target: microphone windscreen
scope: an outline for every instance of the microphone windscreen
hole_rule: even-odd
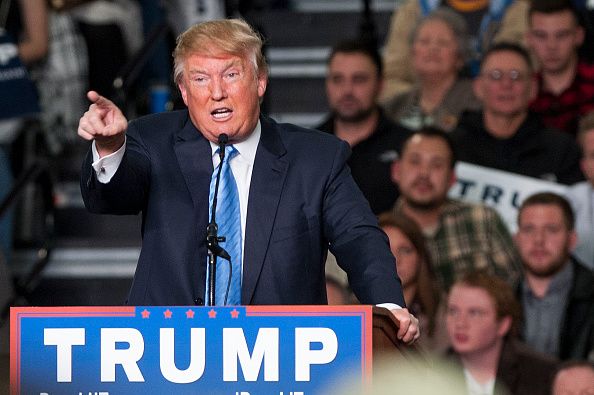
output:
[[[224,133],[223,133],[218,136],[218,143],[221,144],[227,144],[228,140],[228,135]]]

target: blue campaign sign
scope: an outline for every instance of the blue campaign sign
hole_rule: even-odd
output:
[[[81,307],[11,308],[11,394],[73,394],[77,395],[138,394],[217,394],[238,395],[261,394],[298,395],[327,393],[345,379],[360,377],[361,386],[369,384],[371,373],[371,353],[372,311],[370,306],[298,306],[184,307],[149,306],[145,307]]]

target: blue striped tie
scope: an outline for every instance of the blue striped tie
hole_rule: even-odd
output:
[[[229,282],[229,269],[232,264],[232,276],[227,301],[227,305],[239,305],[241,301],[241,279],[242,241],[240,208],[239,197],[236,183],[229,162],[238,152],[233,146],[225,146],[225,156],[223,160],[220,180],[217,206],[216,211],[216,220],[218,224],[218,235],[226,238],[225,242],[220,243],[221,247],[225,249],[231,257],[231,263],[218,256],[216,270],[215,299],[215,305],[224,305],[225,296]],[[209,211],[211,213],[218,166],[214,171],[211,179],[209,201]]]

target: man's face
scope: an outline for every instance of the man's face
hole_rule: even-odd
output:
[[[482,102],[484,112],[494,116],[503,117],[515,117],[527,113],[530,101],[535,97],[536,89],[534,78],[527,63],[522,56],[511,51],[499,51],[489,55],[482,65],[481,74],[474,80],[473,87],[475,94]]]
[[[565,265],[576,242],[576,235],[573,230],[569,230],[565,222],[561,208],[552,204],[536,204],[524,207],[519,216],[518,229],[515,239],[525,270],[532,275],[539,277],[549,277],[555,274]]]
[[[584,174],[591,184],[594,185],[594,128],[585,133],[580,141],[582,148],[582,153],[581,168]]]
[[[579,366],[581,367],[574,367],[563,370],[557,374],[554,381],[552,395],[594,395],[594,370],[591,368]]]
[[[326,80],[326,89],[329,105],[332,111],[338,119],[347,122],[357,122],[366,119],[375,109],[376,101],[381,89],[381,80],[377,73],[375,65],[369,57],[361,53],[342,53],[338,52],[334,56],[328,66],[328,74]]]
[[[566,71],[572,66],[572,60],[577,59],[577,51],[584,39],[584,32],[575,19],[570,10],[566,10],[550,14],[536,12],[531,15],[530,22],[530,26],[527,36],[527,41],[529,46],[538,59],[544,72],[554,74]]]
[[[477,355],[490,351],[497,347],[510,328],[511,324],[511,317],[506,317],[498,319],[494,301],[490,295],[484,289],[459,283],[453,286],[449,294],[447,302],[446,327],[449,339],[454,350],[463,357]]]
[[[212,56],[193,54],[184,61],[184,73],[179,87],[184,102],[188,108],[192,122],[208,140],[216,142],[220,133],[227,133],[231,142],[237,142],[245,140],[252,132],[257,124],[260,108],[259,102],[266,90],[267,80],[265,75],[256,76],[255,70],[252,62],[241,57],[227,54]]]
[[[448,190],[455,180],[454,173],[451,167],[451,152],[446,142],[442,138],[414,135],[405,146],[401,156],[392,167],[392,179],[399,187],[401,195],[407,204],[413,207],[421,209],[431,209],[439,207],[445,201]]]

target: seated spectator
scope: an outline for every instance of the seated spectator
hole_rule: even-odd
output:
[[[594,394],[594,366],[590,363],[582,361],[570,361],[561,365],[558,369],[554,379],[552,395],[589,395]]]
[[[481,272],[473,272],[466,275],[455,283],[449,293],[447,304],[446,327],[452,346],[449,358],[459,365],[465,378],[468,394],[512,394],[525,395],[549,394],[556,365],[556,361],[547,356],[535,352],[516,340],[517,327],[520,315],[520,308],[509,285],[500,279]]]
[[[588,359],[594,362],[594,273],[576,260],[570,253],[576,243],[576,234],[574,228],[574,216],[570,204],[562,196],[544,191],[530,196],[521,205],[518,214],[518,229],[516,240],[524,268],[524,279],[518,290],[524,314],[523,337],[527,344],[536,350],[557,357],[562,360],[575,359]]]
[[[594,270],[594,112],[592,112],[582,118],[579,125],[577,140],[582,150],[581,168],[587,180],[576,184],[570,187],[566,196],[570,202],[575,213],[576,221],[575,226],[578,238],[577,244],[573,252],[577,258],[591,269]]]
[[[348,41],[337,44],[332,50],[328,60],[328,71],[326,79],[326,91],[331,113],[325,121],[315,128],[330,133],[345,141],[351,146],[352,152],[348,162],[354,179],[370,204],[375,215],[389,209],[397,198],[397,191],[390,179],[390,167],[392,162],[398,155],[402,142],[408,136],[409,131],[397,125],[386,117],[377,102],[383,83],[381,57],[376,49],[361,41]]]
[[[529,112],[529,104],[536,94],[536,84],[529,54],[522,47],[507,43],[500,43],[489,49],[482,61],[480,75],[475,79],[473,87],[476,95],[483,105],[482,112],[465,112],[462,116],[457,128],[452,134],[461,161],[559,183],[571,184],[583,180],[579,165],[579,148],[573,138],[561,132],[544,127],[539,117]]]
[[[448,289],[454,281],[469,270],[482,269],[499,276],[511,284],[515,284],[520,272],[519,259],[511,237],[503,221],[494,209],[483,205],[465,203],[447,198],[448,191],[455,181],[455,170],[456,156],[449,134],[434,128],[426,127],[416,132],[404,142],[400,158],[392,166],[392,177],[399,187],[401,194],[393,209],[394,216],[407,215],[417,223],[422,230],[437,279],[444,290]]]
[[[396,258],[398,274],[401,281],[405,300],[407,307],[419,320],[423,335],[419,343],[425,349],[436,352],[444,351],[448,344],[443,326],[436,325],[440,303],[441,293],[431,267],[429,254],[425,245],[424,236],[416,223],[405,215],[395,216],[391,213],[384,213],[379,216],[379,224],[389,238],[391,250]]]
[[[541,0],[532,2],[529,11],[529,30],[527,36],[528,45],[541,67],[538,77],[538,95],[531,105],[531,109],[541,117],[545,126],[558,129],[575,136],[577,131],[579,117],[594,109],[594,64],[585,61],[579,54],[579,49],[584,41],[584,29],[580,25],[578,13],[570,0]]]
[[[435,11],[424,18],[413,32],[412,38],[411,57],[416,79],[416,83],[412,90],[398,95],[387,101],[385,105],[386,113],[395,121],[413,130],[417,130],[423,126],[436,126],[447,131],[452,130],[456,125],[459,117],[463,110],[470,109],[479,109],[479,105],[472,91],[471,81],[467,79],[459,79],[459,73],[467,56],[467,39],[466,26],[462,17],[447,8],[443,8]]]
[[[478,61],[481,57],[483,52],[494,42],[509,41],[518,43],[523,41],[527,23],[526,17],[529,1],[525,0],[505,0],[501,1],[469,0],[462,1],[448,0],[407,0],[400,3],[393,14],[384,53],[386,86],[382,97],[382,101],[404,92],[412,88],[414,81],[413,69],[410,64],[410,42],[411,32],[421,19],[440,6],[445,6],[462,16],[465,20],[472,40],[471,47],[472,53],[467,64],[468,74],[473,77],[478,70]]]

